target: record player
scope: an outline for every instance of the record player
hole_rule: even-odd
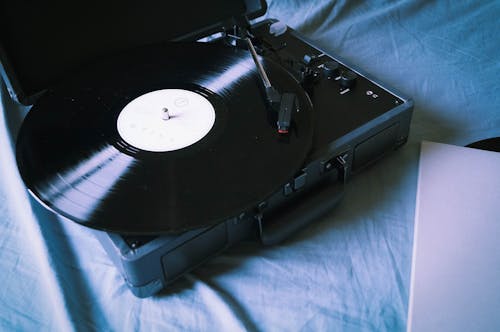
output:
[[[29,2],[1,3],[0,25],[2,74],[12,98],[26,105],[33,105],[25,119],[18,135],[16,151],[20,174],[33,197],[64,220],[68,219],[94,229],[97,237],[136,296],[145,297],[152,295],[215,255],[244,239],[260,240],[265,246],[278,243],[332,209],[339,201],[348,178],[407,141],[413,102],[327,50],[321,50],[285,24],[274,19],[260,20],[268,8],[265,1],[254,0],[169,3],[150,0],[143,2]]]

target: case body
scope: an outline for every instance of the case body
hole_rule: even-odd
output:
[[[254,239],[266,245],[278,243],[334,207],[340,200],[344,186],[350,176],[405,143],[408,135],[413,103],[393,88],[388,87],[336,55],[320,49],[296,32],[274,20],[265,20],[250,26],[260,52],[278,63],[300,81],[312,100],[315,114],[315,134],[312,148],[300,171],[271,196],[267,198],[250,213],[230,216],[220,224],[173,235],[131,236],[99,231],[95,234],[121,273],[132,292],[139,297],[147,297],[157,292],[211,257],[244,239]],[[2,0],[0,10],[0,51],[2,75],[13,98],[25,104],[36,102],[36,98],[50,85],[64,78],[81,65],[100,55],[147,43],[180,40],[212,39],[213,33],[219,33],[219,37],[232,32],[265,13],[267,3],[258,0],[205,2],[192,1],[181,4],[193,15],[179,21],[178,12],[164,12],[171,6],[166,2],[149,0],[140,4],[132,1],[108,2],[98,12],[95,28],[84,41],[86,52],[77,54],[81,45],[73,40],[65,42],[69,34],[83,34],[87,27],[84,23],[92,16],[97,4],[82,2],[83,14],[68,30],[54,37],[54,41],[45,45],[36,44],[35,36],[18,44],[15,37],[26,32],[26,27],[17,27],[14,23],[24,12],[38,24],[40,20],[35,17],[36,9],[41,10],[54,20],[40,31],[56,33],[60,24],[65,24],[75,18],[65,16],[65,4],[61,2],[58,10],[52,11],[38,4],[20,2],[6,11],[6,3]],[[349,72],[357,75],[356,84],[348,88],[340,86],[340,76],[324,75],[327,62],[337,63],[339,72]],[[32,45],[47,47],[44,54],[34,62],[33,69],[26,65]],[[105,20],[115,5],[123,14],[118,23]],[[144,24],[139,30],[130,32],[129,22]],[[303,78],[304,68],[318,76]],[[166,26],[163,15],[173,19]],[[123,35],[127,36],[108,40],[110,36]],[[64,48],[66,53],[58,54]]]
[[[296,32],[289,28],[282,35],[274,36],[269,31],[275,20],[267,20],[253,25],[251,30],[265,45],[286,45],[276,56],[283,67],[296,76],[300,74],[290,63],[297,63],[306,56],[323,55],[322,63],[332,60],[338,63],[342,69],[355,71],[359,76],[356,87],[350,93],[342,94],[335,82],[324,79],[313,84],[310,93],[317,117],[315,128],[317,132],[309,158],[304,161],[304,168],[270,198],[263,202],[263,207],[256,207],[255,213],[232,216],[220,224],[171,236],[136,237],[96,231],[96,235],[121,271],[129,287],[136,296],[147,297],[159,291],[212,257],[244,239],[259,241],[265,246],[278,243],[336,206],[341,199],[344,186],[349,177],[389,152],[405,144],[408,135],[413,103],[395,89],[388,87],[336,55],[319,49]],[[373,94],[379,95],[374,99]]]

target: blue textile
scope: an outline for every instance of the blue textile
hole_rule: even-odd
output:
[[[317,1],[269,0],[268,17],[277,18],[299,31],[324,49],[340,55],[348,61],[414,99],[415,107],[409,142],[402,148],[356,176],[349,183],[342,204],[325,217],[283,243],[270,248],[263,248],[255,243],[243,243],[213,259],[159,295],[139,300],[127,289],[120,274],[89,230],[68,221],[57,222],[54,216],[30,200],[17,171],[13,149],[14,136],[26,109],[15,105],[4,95],[0,117],[0,330],[59,331],[81,330],[145,331],[180,330],[345,331],[400,331],[405,329],[409,288],[419,146],[422,139],[460,145],[490,137],[500,136],[500,1],[370,1],[365,2],[322,0]]]

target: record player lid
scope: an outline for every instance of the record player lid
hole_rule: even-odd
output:
[[[38,94],[58,80],[63,78],[80,65],[94,58],[104,54],[141,45],[173,40],[195,40],[207,34],[214,33],[233,19],[245,16],[250,20],[263,15],[267,8],[265,0],[213,0],[209,1],[197,0],[168,1],[156,0],[111,0],[107,1],[85,0],[65,1],[61,0],[41,1],[20,0],[16,1],[0,0],[0,72],[7,84],[10,94],[21,103],[30,104],[35,100]]]

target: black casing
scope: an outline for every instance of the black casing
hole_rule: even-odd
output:
[[[129,236],[99,231],[94,232],[123,276],[128,286],[136,296],[147,297],[157,292],[203,262],[243,239],[256,239],[267,245],[277,243],[324,214],[339,202],[346,182],[351,175],[405,143],[408,135],[413,103],[394,89],[386,86],[334,54],[319,49],[289,28],[281,35],[273,35],[269,31],[275,20],[267,20],[250,26],[260,53],[279,63],[300,81],[312,100],[316,119],[314,143],[301,171],[281,188],[252,211],[229,217],[221,224],[173,235]],[[13,99],[26,104],[36,102],[36,98],[47,87],[68,75],[80,65],[98,55],[148,42],[161,42],[167,40],[196,40],[220,32],[224,34],[266,12],[266,1],[246,0],[234,5],[232,13],[214,9],[201,25],[195,17],[174,28],[153,21],[125,40],[119,38],[108,46],[100,48],[107,34],[94,43],[90,37],[83,40],[92,47],[83,55],[75,56],[78,44],[67,44],[68,56],[61,57],[61,69],[55,59],[48,59],[53,50],[49,48],[34,67],[41,70],[34,73],[27,73],[22,60],[28,47],[36,37],[18,45],[13,41],[18,32],[12,25],[16,17],[10,17],[0,25],[0,49],[1,71]],[[338,77],[324,75],[324,64],[329,61],[338,62],[340,72],[354,72],[358,75],[355,85],[348,90],[340,86]],[[91,37],[103,29],[109,29],[109,22],[98,20],[98,25]],[[154,0],[150,0],[146,3],[163,9],[167,4]],[[303,76],[305,68],[316,74],[308,78]],[[157,19],[158,10],[144,10]],[[57,11],[46,15],[57,17],[64,14]],[[133,2],[120,2],[121,10]],[[65,39],[67,31],[58,37],[60,43]],[[109,4],[104,7],[104,13],[114,6]],[[6,5],[1,1],[0,12]],[[317,59],[308,64],[307,58]],[[26,12],[34,11],[27,5]],[[47,71],[43,66],[48,66],[53,71]],[[0,15],[0,21],[9,13]],[[125,10],[125,15],[135,15]],[[20,61],[14,59],[22,54]],[[55,29],[49,26],[48,32]],[[67,19],[58,19],[64,23]],[[98,17],[104,16],[101,11]]]
[[[314,144],[308,159],[304,161],[304,169],[259,207],[255,207],[255,213],[229,217],[225,222],[214,226],[190,231],[175,236],[135,237],[96,231],[99,240],[121,271],[129,287],[136,296],[143,297],[152,295],[210,258],[243,239],[258,239],[266,246],[278,243],[331,209],[340,201],[345,183],[350,176],[390,151],[396,149],[405,143],[408,135],[413,105],[412,101],[336,56],[318,49],[290,28],[281,36],[275,37],[268,33],[269,26],[277,21],[269,20],[256,24],[252,29],[258,40],[262,40],[261,51],[276,44],[287,46],[270,56],[295,75],[300,72],[293,67],[302,63],[303,56],[325,54],[317,65],[321,72],[321,65],[330,59],[338,62],[343,70],[352,70],[358,74],[357,83],[348,93],[340,94],[342,90],[334,80],[324,77],[311,84],[309,91],[317,117]],[[330,170],[326,170],[326,165],[331,165]],[[372,91],[372,95],[367,95],[367,91]]]

